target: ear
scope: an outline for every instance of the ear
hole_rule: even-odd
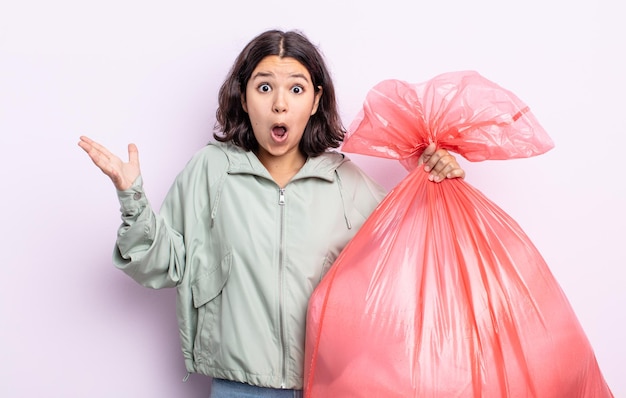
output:
[[[244,111],[244,112],[248,113],[247,105],[245,95],[245,93],[241,93],[240,98],[242,107]]]
[[[317,112],[321,98],[323,93],[323,89],[322,86],[318,86],[318,90],[315,95],[314,101],[311,113],[311,117],[312,116]]]

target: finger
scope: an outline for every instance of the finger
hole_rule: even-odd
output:
[[[425,163],[428,162],[432,155],[435,153],[436,149],[436,144],[433,142],[428,145],[424,150],[420,156],[418,162],[418,166],[420,166]]]
[[[439,149],[433,153],[427,161],[424,170],[428,172],[431,171],[440,172],[445,166],[449,161],[451,155],[444,149]]]
[[[437,172],[435,180],[438,182],[448,178],[448,175],[454,171],[456,167],[457,167],[455,163],[451,162],[446,164]]]
[[[90,143],[94,140],[91,140],[89,137],[85,136],[80,136],[79,138],[81,143],[82,142]]]
[[[85,136],[81,136],[78,144],[94,161],[99,158],[106,159],[110,159],[112,155],[106,148],[94,141]]]
[[[132,143],[128,145],[128,153],[129,163],[133,164],[134,165],[139,165],[139,160],[138,149],[136,145]]]
[[[432,156],[425,168],[428,167],[430,168],[430,179],[440,181],[448,177],[446,176],[455,169],[460,167],[456,161],[455,157],[445,150],[438,150],[437,153]]]
[[[83,136],[80,140],[78,144],[88,155],[92,161],[102,172],[113,180],[119,180],[120,176],[115,167],[118,159],[113,155],[104,147],[96,142],[88,138]]]
[[[454,159],[443,167],[439,169],[435,172],[431,172],[428,178],[432,181],[439,182],[445,180],[443,179],[463,178],[465,177],[465,172]]]
[[[115,157],[107,148],[97,142],[90,139],[88,139],[87,143],[93,148],[100,153],[105,157],[111,159],[109,158]]]
[[[446,174],[446,178],[452,179],[453,178],[460,178],[464,179],[465,177],[465,171],[459,167],[457,168],[455,168],[451,171]]]
[[[92,145],[87,143],[82,142],[78,144],[88,155],[91,159],[94,164],[103,170],[109,166],[111,162],[109,156],[104,154]]]
[[[79,139],[78,146],[82,148],[85,152],[88,152],[92,147],[92,140],[85,136],[81,136]]]
[[[428,177],[430,181],[438,182],[442,181],[446,178],[446,174],[445,172],[446,168],[435,171],[434,170],[430,172]]]

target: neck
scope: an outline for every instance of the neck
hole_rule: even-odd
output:
[[[286,155],[280,156],[273,156],[266,154],[262,155],[257,153],[257,156],[262,164],[268,171],[277,184],[282,188],[293,178],[306,162],[306,157],[298,151],[291,156]]]

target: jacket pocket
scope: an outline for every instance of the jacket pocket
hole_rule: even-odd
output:
[[[222,261],[206,273],[201,275],[191,284],[191,288],[193,299],[193,305],[197,309],[198,319],[193,351],[196,365],[201,367],[207,365],[208,361],[215,360],[215,354],[222,338],[218,325],[221,317],[221,305],[222,293],[230,274],[232,257],[230,253],[222,259]]]
[[[199,308],[215,298],[221,293],[228,279],[230,273],[232,258],[231,254],[229,253],[222,259],[221,263],[217,265],[207,273],[201,275],[192,283],[191,287],[194,307]]]

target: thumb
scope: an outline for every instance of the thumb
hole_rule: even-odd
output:
[[[128,145],[128,153],[129,163],[138,165],[139,164],[139,160],[138,149],[136,145],[132,143]]]

